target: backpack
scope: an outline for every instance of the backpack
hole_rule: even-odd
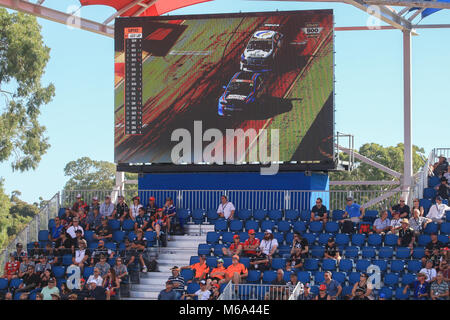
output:
[[[354,226],[353,222],[349,220],[345,220],[342,225],[342,233],[351,234],[355,233],[354,232]]]
[[[371,229],[371,225],[369,224],[361,224],[359,229],[359,233],[361,234],[365,234],[369,233]]]

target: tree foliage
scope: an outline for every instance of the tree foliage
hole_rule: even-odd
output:
[[[49,103],[53,98],[55,91],[53,84],[43,87],[41,83],[41,79],[50,56],[50,50],[43,42],[41,34],[41,28],[37,21],[36,17],[20,13],[8,13],[6,9],[0,8],[0,162],[11,160],[13,170],[23,171],[36,168],[42,157],[50,147],[45,132],[46,128],[40,125],[38,120],[41,106]]]

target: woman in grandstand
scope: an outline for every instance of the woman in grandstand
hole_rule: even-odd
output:
[[[106,300],[110,300],[112,296],[113,297],[116,297],[116,294],[120,287],[120,283],[118,277],[116,277],[116,275],[115,271],[113,268],[109,269],[103,280],[103,285],[102,285],[106,290]]]
[[[423,206],[420,206],[420,202],[418,198],[415,198],[413,201],[413,207],[411,208],[411,212],[414,212],[414,209],[418,209],[420,213],[420,216],[423,216],[424,214],[424,210]]]
[[[355,284],[352,290],[352,296],[353,298],[357,296],[357,291],[359,291],[363,294],[358,294],[358,297],[365,297],[369,299],[369,300],[373,300],[374,299],[372,290],[372,286],[370,282],[368,282],[368,275],[365,273],[361,273],[360,277],[360,281],[356,283]]]
[[[71,290],[68,287],[66,283],[62,283],[61,285],[60,296],[61,300],[68,300],[69,296],[70,295],[72,294]]]
[[[137,196],[132,199],[133,203],[130,207],[129,209],[130,211],[130,218],[133,220],[135,220],[136,217],[139,213],[139,208],[144,206],[140,203],[140,198]]]

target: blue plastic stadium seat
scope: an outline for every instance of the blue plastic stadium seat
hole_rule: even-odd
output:
[[[403,288],[400,287],[395,290],[395,296],[396,300],[405,300],[409,299],[410,293],[410,291],[408,287],[407,290],[406,294],[403,293],[404,288]]]
[[[391,247],[380,247],[378,253],[380,259],[391,259],[393,256],[393,248]]]
[[[350,240],[350,239],[349,235],[345,234],[338,233],[337,235],[336,233],[335,241],[338,246],[343,245],[343,246],[347,246]]]
[[[233,243],[233,239],[234,235],[232,232],[223,232],[222,235],[222,243],[225,244],[229,244]]]
[[[114,231],[113,234],[112,240],[118,243],[120,243],[124,241],[125,235],[125,231]],[[87,230],[85,233],[86,234]]]
[[[361,254],[362,258],[367,259],[371,259],[375,257],[376,253],[376,251],[374,247],[365,247],[361,248]]]
[[[292,245],[292,244],[294,237],[294,233],[292,232],[288,232],[290,233],[286,233],[285,236],[286,244],[288,245]]]
[[[226,220],[222,219],[217,219],[219,220],[216,220],[214,225],[214,229],[216,232],[227,231],[228,229],[228,225]]]
[[[445,213],[445,218],[447,222],[450,222],[450,210],[447,210]]]
[[[206,258],[206,262],[207,266],[211,268],[212,270],[212,268],[216,268],[217,266],[217,257],[211,256],[207,256]]]
[[[348,280],[351,285],[353,285],[358,282],[360,281],[360,277],[361,273],[359,272],[351,272],[348,276]]]
[[[379,294],[383,293],[385,295],[385,299],[387,300],[391,299],[393,294],[392,289],[391,289],[388,287],[382,287],[379,292]]]
[[[406,262],[403,260],[391,260],[391,262],[390,266],[391,272],[400,273],[402,273],[404,270]]]
[[[98,241],[92,241],[88,243],[88,248],[91,249],[96,249],[98,246]]]
[[[347,285],[348,286],[343,286],[341,295],[344,296],[348,296],[352,294],[352,292],[353,286]]]
[[[319,260],[317,259],[305,259],[304,265],[304,269],[308,271],[316,271],[318,268],[319,264]]]
[[[54,228],[56,225],[54,219],[50,219],[48,223],[48,230],[50,230],[51,232],[52,228]]]
[[[215,244],[214,247],[214,255],[217,256],[223,256],[223,253],[222,248],[225,246],[222,244]]]
[[[333,221],[330,221],[326,223],[325,228],[325,232],[335,234],[339,231],[339,225],[338,223]]]
[[[363,246],[365,242],[365,235],[363,234],[353,234],[351,238],[352,245],[355,246]]]
[[[343,214],[346,212],[342,210],[333,210],[332,213],[332,218],[334,221],[338,221],[343,219]]]
[[[275,222],[271,220],[265,220],[261,222],[261,229],[264,233],[265,230],[269,230],[273,231],[275,226]]]
[[[422,247],[425,247],[431,240],[431,239],[430,235],[423,234],[418,237],[418,245]]]
[[[187,294],[193,294],[199,290],[200,289],[200,285],[199,284],[195,282],[192,282],[187,285],[187,289],[186,290]]]
[[[129,241],[133,241],[136,237],[136,233],[133,231],[129,231],[131,232],[128,232],[127,236],[129,240]]]
[[[64,266],[68,266],[72,264],[72,255],[70,254],[66,254],[68,255],[63,255],[62,261],[62,265]]]
[[[396,273],[386,273],[383,281],[385,286],[390,287],[397,287],[399,282],[399,275]]]
[[[249,270],[247,278],[247,282],[250,283],[259,283],[261,276],[261,272],[258,270]]]
[[[83,273],[83,278],[87,279],[92,275],[94,274],[94,267],[85,267]]]
[[[288,221],[282,220],[277,223],[278,231],[281,232],[285,233],[290,231],[291,227],[291,223]]]
[[[406,273],[402,275],[402,280],[401,282],[403,287],[407,285],[412,283],[417,280],[416,274]]]
[[[106,248],[115,252],[117,248],[116,244],[113,242],[106,242],[105,244],[105,248]]]
[[[219,233],[211,231],[212,232],[208,232],[207,235],[206,240],[208,244],[214,244],[218,243],[220,235],[219,234]]]
[[[323,228],[323,223],[319,221],[314,221],[309,224],[309,231],[312,233],[317,233],[322,232]]]
[[[229,227],[230,231],[235,232],[239,232],[243,230],[243,222],[240,220],[232,220],[230,223]]]
[[[347,258],[357,258],[359,254],[359,248],[355,246],[350,246],[346,248],[344,252],[344,256]]]
[[[317,296],[319,293],[319,285],[315,285],[311,287],[310,291],[313,295]]]
[[[60,208],[58,213],[58,217],[61,218],[65,215],[65,212],[66,208]]]
[[[387,246],[397,246],[398,236],[394,234],[387,234],[385,237],[384,241],[384,245]]]
[[[239,262],[243,264],[246,268],[249,268],[250,264],[250,258],[246,257],[240,257],[240,258]]]
[[[328,242],[328,239],[334,236],[331,234],[326,233],[322,233],[320,234],[319,235],[318,240],[318,244],[321,245],[325,246]]]
[[[202,224],[204,221],[205,214],[205,210],[201,208],[197,208],[193,210],[191,214],[192,215],[192,219],[195,224]]]
[[[388,264],[386,260],[378,259],[379,260],[374,260],[373,259],[372,264],[377,266],[379,267],[381,272],[383,273],[387,271]]]
[[[382,237],[378,234],[370,234],[367,239],[368,243],[369,246],[373,246],[377,247],[381,246],[382,241]]]
[[[301,236],[304,238],[308,241],[308,245],[313,245],[315,243],[316,239],[316,235],[311,233],[305,233]]]
[[[263,283],[266,284],[271,284],[273,280],[275,280],[277,275],[276,272],[277,271],[271,270],[267,271],[265,271],[263,275]]]
[[[156,241],[157,235],[155,231],[146,231],[144,234],[144,235],[147,240],[147,245],[148,247],[151,243],[153,245]]]
[[[250,219],[250,218],[252,214],[251,210],[246,209],[242,209],[237,211],[237,217],[241,220],[245,220],[243,221]]]
[[[288,245],[280,245],[278,248],[279,254],[282,256],[286,255],[290,255],[291,247]]]
[[[356,261],[356,266],[355,264],[356,271],[361,272],[367,272],[367,269],[371,263],[370,262],[370,261],[365,259],[361,259]]]
[[[276,221],[277,221],[281,220],[283,215],[281,211],[282,210],[270,210],[268,214],[269,219]]]
[[[424,198],[429,199],[433,199],[436,195],[436,190],[432,187],[430,188],[425,188],[423,194]]]
[[[5,278],[0,278],[0,292],[6,293],[6,289],[8,288],[8,280]]]
[[[201,261],[200,260],[198,256],[192,256],[190,257],[190,261],[189,265],[192,265],[197,263]]]
[[[230,257],[223,257],[224,263],[224,267],[227,268],[232,264],[232,258]]]
[[[398,247],[396,250],[396,258],[399,259],[406,259],[410,258],[411,254],[411,250],[409,248],[405,247]]]
[[[343,272],[339,272],[335,271],[333,272],[332,273],[332,279],[333,279],[340,283],[341,285],[345,283],[346,279],[346,274]]]
[[[314,284],[317,285],[318,285],[325,281],[324,276],[324,272],[318,271],[316,272],[314,272]]]
[[[420,271],[422,269],[422,265],[421,261],[417,260],[411,260],[407,262],[407,266],[408,272],[412,273],[416,273]]]
[[[188,281],[193,279],[194,275],[195,275],[194,270],[190,269],[184,269],[182,270],[181,270],[180,274],[183,276],[185,281]]]
[[[259,228],[259,222],[257,221],[251,220],[247,220],[245,224],[245,228],[246,232],[247,232],[252,229],[256,232],[258,232]]]
[[[108,222],[109,225],[113,232],[114,231],[119,230],[121,226],[120,224],[120,220],[110,219]]]
[[[438,229],[438,224],[434,222],[430,222],[430,224],[429,222],[424,230],[425,235],[426,234],[437,233]]]
[[[440,230],[441,234],[448,235],[450,234],[450,223],[448,222],[444,223],[442,223],[441,226]]]
[[[309,250],[310,251],[313,258],[315,258],[322,259],[324,255],[325,249],[323,246],[311,246]]]
[[[297,273],[298,279],[298,280],[304,284],[305,283],[309,283],[311,279],[311,273],[307,271],[300,271]]]
[[[448,244],[449,240],[449,235],[440,234],[442,235],[438,235],[438,240],[442,242],[444,245]]]
[[[133,220],[129,219],[127,219],[123,221],[122,230],[126,231],[130,231],[134,230],[134,224],[135,224]]]
[[[255,237],[256,238],[258,238],[261,242],[264,237],[264,232],[256,232]]]
[[[284,240],[284,234],[279,232],[275,232],[273,233],[274,239],[276,239],[277,240],[279,245],[282,244],[283,244]]]
[[[261,221],[265,219],[267,215],[267,210],[264,210],[260,209],[258,210],[254,210],[253,213],[253,217],[256,221],[257,220]]]
[[[306,226],[305,222],[301,221],[296,221],[295,223],[294,221],[293,227],[293,231],[302,233],[306,231]]]
[[[365,214],[362,221],[369,222],[373,223],[375,221],[379,214],[377,210],[368,210],[364,212],[366,213]]]
[[[209,222],[213,224],[219,217],[217,213],[217,209],[212,208],[207,210],[207,218]]]
[[[431,176],[433,177],[429,177],[428,182],[428,186],[431,188],[433,188],[437,186],[440,182],[440,181],[439,177],[435,176]]]
[[[350,259],[341,259],[339,263],[339,271],[346,272],[351,272],[353,267],[353,261]]]
[[[198,255],[210,255],[211,249],[211,245],[209,244],[199,244],[198,247]]]
[[[48,241],[48,238],[49,234],[48,230],[40,230],[38,236],[38,240],[41,241]]]
[[[414,248],[413,254],[413,258],[416,259],[420,259],[425,255],[425,251],[424,248],[418,247],[416,248]]]
[[[271,268],[275,270],[280,269],[284,269],[286,265],[286,259],[282,258],[273,258],[272,261]]]
[[[299,217],[299,211],[297,210],[286,210],[285,213],[285,219],[290,221],[293,222],[297,221],[297,220]]]
[[[332,259],[323,259],[322,262],[322,269],[326,271],[335,271],[336,269],[336,260]]]
[[[238,233],[238,234],[240,238],[240,240],[242,243],[246,241],[249,237],[247,232],[242,231]]]
[[[10,283],[9,288],[13,288],[15,289],[19,288],[19,286],[23,283],[23,279],[17,278],[13,278],[15,279],[12,279]]]
[[[310,221],[311,217],[311,214],[310,210],[302,210],[300,213],[300,220],[306,222]]]
[[[181,208],[179,209],[177,209],[176,214],[177,217],[185,220],[186,221],[188,220],[191,215],[191,213],[189,209]]]

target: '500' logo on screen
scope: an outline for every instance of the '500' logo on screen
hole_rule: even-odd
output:
[[[305,28],[302,28],[302,31],[309,37],[318,37],[323,28],[318,26],[320,25],[316,23],[310,23],[312,24],[307,24]]]

